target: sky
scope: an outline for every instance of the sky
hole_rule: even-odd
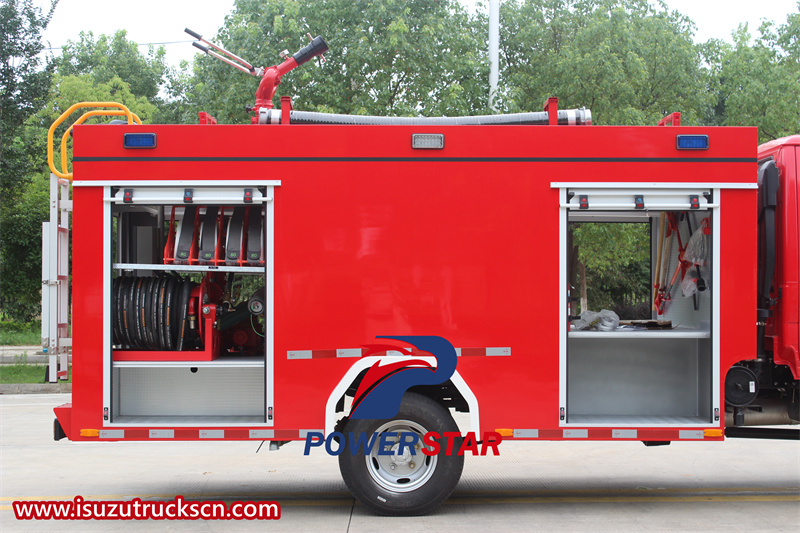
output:
[[[60,0],[50,24],[44,35],[54,49],[53,54],[58,55],[58,48],[70,40],[77,40],[80,31],[92,31],[96,36],[102,33],[113,34],[119,29],[127,30],[128,38],[138,43],[164,43],[168,62],[176,66],[182,59],[191,60],[198,51],[191,44],[192,39],[183,31],[187,27],[210,39],[223,24],[225,15],[231,11],[234,0],[137,0],[133,2],[126,0]],[[695,41],[700,42],[715,38],[731,41],[731,32],[742,22],[748,22],[751,34],[756,35],[762,18],[782,24],[786,21],[787,13],[798,13],[798,0],[665,0],[669,8],[689,16],[697,26]],[[33,0],[41,7],[49,6],[49,0]],[[465,4],[474,9],[475,0],[461,0]],[[324,34],[324,29],[319,29],[319,34]]]

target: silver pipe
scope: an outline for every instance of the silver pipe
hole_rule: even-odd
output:
[[[488,50],[490,66],[489,83],[489,103],[492,110],[496,112],[495,101],[497,93],[499,77],[499,30],[500,8],[500,0],[489,0],[489,31]]]
[[[254,71],[254,67],[248,62],[242,58],[211,42],[204,39],[200,40],[217,50],[237,61],[243,65],[250,72]]]
[[[525,125],[548,125],[548,112],[534,112],[498,115],[463,116],[459,117],[388,117],[357,115],[333,114],[292,110],[290,116],[291,124],[339,124],[362,125]],[[558,110],[558,124],[563,125],[573,124],[578,125],[591,125],[591,110],[584,108],[573,110]]]
[[[206,53],[210,56],[214,57],[223,62],[248,74],[254,75],[254,72],[235,62],[230,60],[219,54],[209,49]]]

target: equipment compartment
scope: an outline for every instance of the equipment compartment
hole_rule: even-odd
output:
[[[264,327],[256,319],[263,316],[264,258],[264,228],[262,206],[170,205],[128,206],[114,205],[112,212],[116,227],[114,247],[119,261],[112,266],[115,273],[111,289],[112,339],[115,360],[211,360],[226,354],[263,356]]]
[[[713,250],[713,219],[715,212],[711,192],[669,190],[640,193],[610,189],[579,191],[561,207],[566,209],[564,223],[604,223],[635,222],[649,225],[650,243],[650,320],[672,323],[669,329],[648,330],[642,327],[620,327],[613,331],[576,330],[571,326],[565,336],[562,357],[562,401],[566,407],[561,421],[562,425],[629,427],[690,426],[709,426],[719,422],[719,394],[714,377],[718,371],[714,329],[716,260]],[[704,257],[699,261],[688,252],[689,241],[696,229],[702,232]],[[685,279],[695,280],[697,291],[687,297],[682,294],[681,282]],[[576,264],[568,258],[562,265]]]
[[[109,292],[110,326],[110,422],[123,425],[148,424],[190,425],[195,424],[266,424],[267,382],[267,348],[271,342],[266,330],[272,307],[268,305],[267,274],[272,260],[270,187],[202,187],[186,189],[147,187],[111,189],[109,257],[113,257]]]
[[[709,339],[679,332],[665,332],[655,337],[613,337],[599,338],[599,335],[575,333],[569,340],[568,369],[568,422],[572,424],[591,425],[629,425],[642,426],[675,424],[684,425],[708,424],[712,422],[711,401],[711,355]]]

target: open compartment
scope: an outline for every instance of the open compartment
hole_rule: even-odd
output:
[[[719,413],[714,379],[717,357],[714,343],[715,283],[716,260],[713,243],[714,206],[709,191],[662,191],[652,194],[604,189],[577,192],[568,201],[563,218],[567,256],[564,261],[569,288],[568,325],[562,358],[562,398],[566,407],[562,424],[587,426],[700,426],[713,424]],[[587,304],[595,312],[587,295],[586,283],[604,283],[604,290],[613,292],[613,277],[587,274],[586,262],[575,256],[580,252],[574,233],[582,230],[584,243],[588,235],[603,235],[604,242],[622,242],[634,235],[640,257],[633,267],[628,266],[626,250],[605,251],[607,259],[618,255],[620,264],[607,267],[616,276],[635,276],[636,282],[626,278],[624,302],[598,296],[593,299],[618,314],[621,324],[595,323],[578,319]]]
[[[111,422],[128,425],[151,424],[187,425],[220,423],[265,424],[271,350],[271,279],[273,257],[271,188],[215,187],[184,189],[160,187],[111,188],[110,192],[108,258],[112,257],[107,305],[110,310],[109,358]]]
[[[183,204],[127,204],[123,201],[114,205],[112,211],[114,230],[112,244],[117,260],[114,264],[111,291],[112,345],[114,361],[210,361],[219,357],[249,355],[264,358],[265,241],[264,234],[266,209],[261,204],[234,206]]]

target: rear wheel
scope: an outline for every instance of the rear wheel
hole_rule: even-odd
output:
[[[464,458],[458,455],[446,456],[446,443],[440,439],[440,451],[437,455],[429,456],[422,453],[423,437],[427,432],[434,431],[442,435],[446,432],[458,432],[458,428],[449,411],[431,399],[416,393],[406,393],[397,416],[391,420],[350,420],[345,427],[345,448],[339,459],[340,470],[347,487],[359,501],[382,515],[418,515],[432,512],[451,495],[461,476]],[[354,456],[350,448],[362,432],[369,440],[376,433],[374,445],[368,454],[361,447]],[[380,454],[381,433],[384,435],[385,450],[391,450],[390,454]],[[416,434],[418,441],[413,447],[406,446],[412,439],[406,434]],[[453,446],[453,454],[459,447]]]

